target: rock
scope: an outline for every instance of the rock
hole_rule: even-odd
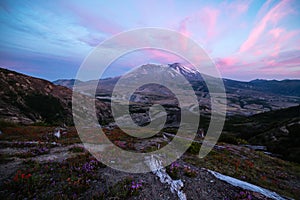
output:
[[[145,162],[149,167],[154,174],[159,177],[161,183],[168,183],[166,184],[170,185],[170,189],[172,193],[176,193],[180,200],[185,200],[187,199],[185,194],[182,190],[182,189],[184,185],[182,181],[183,180],[173,180],[166,172],[165,168],[162,168],[162,162],[159,157],[157,158],[156,159],[153,155],[149,157],[147,157]]]
[[[54,135],[58,140],[61,136],[60,129],[57,129],[59,130],[55,132]]]

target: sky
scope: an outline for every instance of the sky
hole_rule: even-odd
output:
[[[189,1],[170,0],[160,1],[150,0],[141,1],[137,0],[121,1],[114,0],[108,1],[61,1],[55,0],[51,1],[1,0],[0,5],[0,67],[10,69],[30,75],[50,80],[75,78],[80,65],[93,49],[102,42],[122,32],[138,28],[149,27],[164,28],[177,31],[194,40],[204,49],[215,64],[222,77],[231,79],[247,81],[255,79],[300,79],[300,1],[296,0],[270,1],[255,0],[235,1],[222,1],[218,0],[206,1],[193,0]],[[120,75],[139,63],[133,61],[140,60],[155,63],[167,64],[178,61],[171,55],[154,51],[146,51],[126,56],[119,60],[106,76],[114,76]]]

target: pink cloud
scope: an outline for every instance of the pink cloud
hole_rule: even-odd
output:
[[[182,60],[181,58],[169,52],[160,50],[152,49],[147,49],[146,51],[146,55],[151,59],[159,61],[162,63],[171,63],[178,62],[178,60]]]
[[[187,17],[183,19],[180,23],[178,31],[183,34],[187,36],[190,36],[190,32],[188,31],[187,24],[190,19],[190,17]]]
[[[237,63],[237,59],[233,57],[228,57],[226,58],[222,58],[218,59],[217,63],[219,64],[217,65],[223,66],[221,67],[227,68],[236,64]]]
[[[206,27],[207,40],[208,40],[214,37],[217,33],[216,27],[217,23],[217,19],[219,14],[219,10],[213,8],[209,8],[207,7],[202,10],[201,9],[200,19],[202,24],[203,22],[205,29]]]
[[[236,55],[231,57],[216,59],[217,66],[223,75],[229,77],[233,77],[233,74],[237,75],[241,79],[245,79],[249,80],[255,78],[270,78],[274,79],[275,78],[282,79],[282,77],[297,78],[299,79],[300,75],[300,60],[299,51],[288,51],[283,53],[279,53],[276,57],[271,57],[268,55],[266,55],[260,59],[253,59],[246,62],[242,59]]]
[[[280,28],[273,28],[275,29],[271,29],[269,32],[269,34],[273,36],[276,40],[277,37],[278,39],[279,37],[284,31],[284,29]]]
[[[294,40],[300,32],[299,30],[292,31],[288,31],[283,28],[278,27],[278,28],[271,29],[268,33],[261,38],[266,42],[261,42],[261,44],[257,45],[262,51],[262,54],[267,55],[271,57],[277,57],[281,51],[285,51],[284,50],[292,47],[296,45]]]
[[[238,28],[236,29],[246,28],[247,24],[240,16],[246,13],[250,5],[251,0],[246,0],[232,3],[228,2],[224,2],[213,6],[212,5],[208,5],[197,10],[198,11],[193,12],[186,16],[182,19],[176,29],[183,34],[192,37],[203,45],[205,46],[206,50],[210,50],[213,48],[208,46],[213,44],[217,42],[215,41],[224,40],[223,38],[232,33],[233,29]]]
[[[278,61],[274,60],[269,60],[266,62],[257,62],[257,61],[249,63],[232,65],[226,68],[223,67],[225,66],[219,67],[219,69],[223,77],[228,77],[246,80],[250,80],[258,78],[282,79],[282,77],[285,77],[299,79],[300,75],[300,69],[295,66],[299,66],[299,64],[297,65],[292,61],[285,61],[285,63],[278,63]],[[288,66],[289,70],[286,70]]]
[[[300,60],[299,51],[290,51],[292,52],[287,52],[279,54],[280,55],[276,58],[272,60],[274,62],[270,62],[269,59],[262,60],[267,64],[263,67],[262,68],[264,69],[274,67],[294,68],[298,69],[299,72],[300,70]]]
[[[218,9],[209,7],[204,7],[196,12],[191,14],[187,16],[182,20],[181,21],[177,30],[181,33],[187,36],[195,37],[195,36],[201,41],[206,43],[218,34],[217,25],[217,20],[220,12]],[[196,35],[192,35],[192,32],[193,34],[196,28],[199,31],[197,36]],[[198,37],[201,37],[200,40]]]
[[[179,28],[178,32],[179,31],[182,34],[187,37],[189,37],[191,34],[188,30],[187,26],[190,19],[191,18],[187,17],[185,19],[181,21]],[[182,46],[184,50],[187,48],[187,38],[186,40],[183,36],[180,41],[179,40],[181,46]]]
[[[274,25],[285,16],[293,11],[292,10],[292,9],[288,7],[288,5],[289,1],[287,0],[286,1],[282,1],[280,2],[265,15],[262,19],[254,28],[248,37],[246,41],[242,44],[240,48],[240,52],[245,52],[249,50],[255,45],[262,35],[269,24],[273,24]]]

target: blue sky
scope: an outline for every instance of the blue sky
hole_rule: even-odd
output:
[[[258,78],[275,79],[300,78],[300,4],[298,0],[274,1],[261,1],[257,0],[247,1],[175,1],[171,0],[163,1],[39,1],[35,0],[31,1],[0,1],[0,66],[27,74],[51,80],[62,78],[74,78],[79,67],[86,56],[101,42],[123,31],[145,27],[159,27],[175,30],[192,38],[201,45],[216,64],[223,77],[241,80],[249,80]],[[150,53],[140,54],[136,53],[120,60],[109,75],[120,75],[134,65],[133,60],[139,56],[145,56],[145,60],[165,64],[171,60],[159,54],[154,55]]]

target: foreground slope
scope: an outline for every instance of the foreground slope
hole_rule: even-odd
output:
[[[0,68],[0,93],[1,97],[0,102],[0,120],[2,121],[25,124],[41,123],[52,124],[58,124],[60,125],[65,124],[69,125],[73,124],[72,107],[72,90],[66,87],[56,85],[46,80],[32,77],[6,69]],[[106,105],[98,101],[96,103],[97,107],[103,109],[97,113],[99,120],[104,120],[109,113]]]
[[[35,78],[9,70],[0,68],[0,91],[1,95],[0,104],[0,117],[2,120],[26,124],[37,122],[56,123],[65,123],[70,124],[72,123],[71,108],[71,98],[72,92],[70,89],[60,86],[55,85],[52,83],[43,79]]]

